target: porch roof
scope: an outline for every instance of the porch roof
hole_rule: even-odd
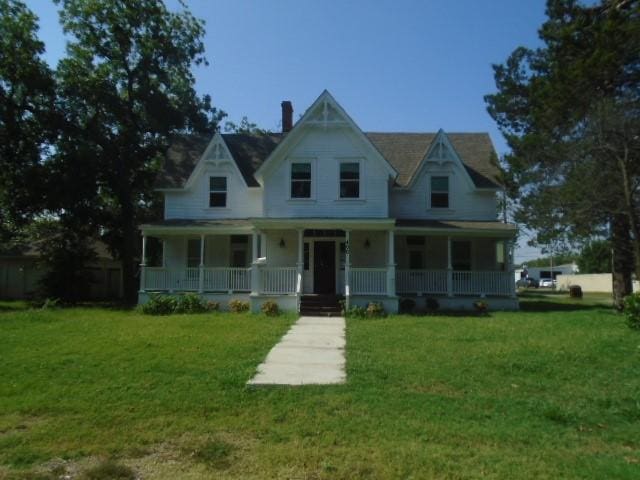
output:
[[[221,219],[209,220],[187,219],[169,219],[140,225],[139,229],[145,234],[151,235],[190,234],[201,234],[214,232],[221,234],[248,234],[252,232],[253,226],[249,219]]]
[[[516,235],[517,229],[516,225],[497,221],[464,221],[425,219],[398,219],[396,222],[396,232],[409,234],[413,233],[418,234],[423,234],[428,233],[436,235],[450,235],[497,236],[510,238]]]
[[[252,221],[256,228],[267,229],[329,229],[352,230],[388,230],[393,229],[395,222],[395,218],[360,218],[310,217],[305,218],[254,218]]]

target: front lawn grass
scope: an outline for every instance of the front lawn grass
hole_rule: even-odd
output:
[[[129,467],[145,478],[298,478],[321,479],[386,478],[639,478],[640,466],[640,335],[626,327],[621,316],[589,298],[578,301],[535,296],[523,299],[522,312],[492,312],[488,317],[434,315],[428,317],[394,316],[384,319],[348,320],[346,386],[252,387],[244,386],[271,347],[286,330],[294,318],[222,314],[146,317],[133,312],[102,309],[0,311],[0,475],[30,478],[55,470],[78,476],[103,464]]]

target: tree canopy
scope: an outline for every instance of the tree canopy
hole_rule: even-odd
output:
[[[511,150],[505,160],[510,195],[515,205],[515,218],[537,233],[536,243],[581,243],[595,235],[606,235],[612,239],[620,295],[630,292],[630,276],[633,266],[632,245],[640,262],[640,233],[638,193],[640,186],[640,95],[640,3],[636,0],[604,0],[596,5],[584,5],[575,0],[548,0],[547,19],[539,31],[543,46],[536,49],[521,47],[515,49],[504,64],[494,66],[497,92],[485,97],[489,111],[507,140]],[[636,264],[636,270],[640,274],[640,263]]]

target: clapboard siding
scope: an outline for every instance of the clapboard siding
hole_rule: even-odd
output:
[[[334,217],[338,218],[353,217],[388,217],[388,172],[380,160],[371,156],[369,152],[351,132],[341,129],[313,129],[306,133],[296,145],[278,159],[274,159],[274,166],[264,178],[264,212],[267,217]],[[313,198],[309,200],[290,199],[290,164],[296,161],[311,161],[313,165],[312,170],[312,184]],[[357,161],[361,163],[360,180],[361,200],[339,199],[339,164],[341,160]]]
[[[225,218],[245,218],[261,216],[262,212],[261,203],[261,188],[248,188],[236,170],[230,163],[218,166],[206,166],[195,180],[191,188],[180,192],[165,192],[165,219],[202,219]],[[227,208],[209,208],[209,176],[227,176]]]
[[[478,191],[470,183],[460,165],[450,163],[442,166],[435,164],[428,164],[423,167],[411,189],[405,190],[394,188],[390,194],[390,215],[396,218],[466,220],[495,220],[497,215],[497,202],[496,193],[492,191]],[[450,179],[450,209],[429,209],[430,179],[433,175],[447,175]]]

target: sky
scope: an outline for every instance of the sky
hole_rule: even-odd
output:
[[[298,118],[324,89],[328,89],[363,131],[402,131],[489,132],[499,155],[508,152],[507,145],[487,111],[483,96],[495,91],[492,64],[502,63],[517,46],[536,47],[540,43],[536,32],[545,19],[545,0],[398,0],[392,1],[286,0],[254,1],[184,0],[194,15],[206,21],[205,48],[210,65],[195,68],[197,91],[211,95],[214,105],[228,113],[229,119],[237,123],[244,116],[262,128],[279,131],[281,118],[280,101],[291,100],[294,107],[294,118]],[[39,35],[46,45],[45,59],[54,67],[65,52],[65,39],[58,21],[57,6],[50,0],[27,0],[27,5],[41,18]],[[526,246],[529,233],[521,235],[515,255],[517,264],[540,256],[539,250]],[[178,0],[166,0],[169,8],[180,9]]]

